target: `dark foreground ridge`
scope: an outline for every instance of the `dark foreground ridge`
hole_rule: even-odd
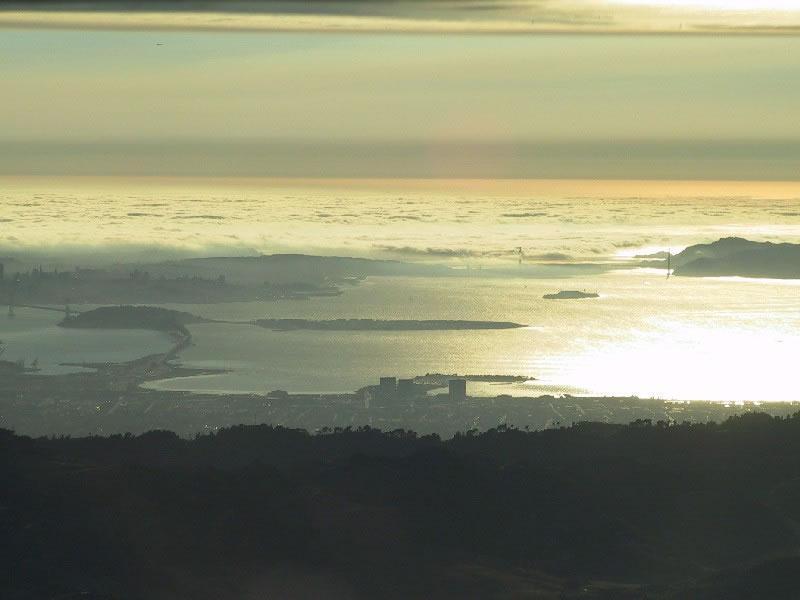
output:
[[[2,598],[444,598],[528,598],[771,599],[796,598],[800,564],[800,414],[785,418],[750,413],[718,424],[671,425],[640,420],[626,426],[587,424],[535,433],[500,427],[481,434],[465,433],[446,441],[401,430],[385,433],[369,428],[339,429],[318,434],[272,426],[237,426],[187,440],[160,430],[137,436],[31,439],[0,429],[0,558],[9,575],[0,582]]]

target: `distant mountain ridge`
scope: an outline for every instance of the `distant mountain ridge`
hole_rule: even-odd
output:
[[[736,276],[754,278],[800,279],[800,244],[764,242],[758,242],[736,237],[727,237],[708,244],[699,244],[691,246],[672,257],[672,264],[674,268],[674,275],[694,277],[725,276]]]
[[[183,275],[195,275],[214,278],[221,274],[225,275],[228,281],[253,283],[258,282],[284,283],[307,282],[312,283],[333,282],[370,276],[405,276],[424,275],[433,276],[450,274],[451,268],[443,266],[364,258],[299,254],[272,254],[266,255],[239,257],[206,257],[182,259],[141,266],[154,274]]]

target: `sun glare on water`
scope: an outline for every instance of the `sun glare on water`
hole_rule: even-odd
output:
[[[757,400],[787,401],[796,399],[796,393],[785,375],[793,372],[792,352],[798,350],[796,337],[790,333],[772,330],[719,328],[710,323],[703,326],[680,323],[681,332],[661,335],[649,332],[580,356],[574,362],[571,382],[608,395],[625,394],[680,400],[746,401]]]

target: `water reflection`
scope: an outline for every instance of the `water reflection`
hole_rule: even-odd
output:
[[[580,286],[582,282],[461,279],[377,279],[338,298],[296,302],[202,305],[189,308],[204,315],[246,319],[260,317],[350,318],[452,318],[510,320],[531,325],[518,330],[426,332],[273,332],[252,327],[215,324],[192,326],[196,344],[181,355],[187,365],[232,368],[231,374],[160,382],[155,386],[166,389],[262,392],[278,388],[296,392],[351,391],[386,374],[410,376],[431,372],[486,373],[532,375],[537,381],[511,385],[471,384],[471,393],[525,395],[556,393],[641,396],[685,400],[795,400],[792,359],[800,350],[800,297],[797,285],[778,281],[664,278],[656,272],[614,272],[582,283],[602,292],[599,300],[543,301],[542,294],[562,288]]]

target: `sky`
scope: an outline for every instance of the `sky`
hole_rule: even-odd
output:
[[[403,33],[248,32],[175,30],[52,29],[11,27],[0,32],[0,68],[5,82],[0,100],[0,174],[289,176],[294,177],[489,177],[649,179],[797,179],[800,168],[800,122],[795,115],[800,102],[800,35],[523,34],[439,35]],[[553,13],[554,2],[536,4]]]

